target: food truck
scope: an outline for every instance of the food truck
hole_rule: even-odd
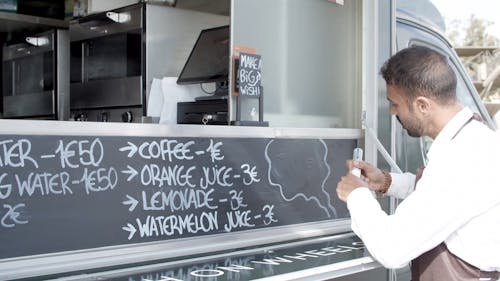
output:
[[[65,34],[66,43],[42,56],[7,56],[4,43],[3,118],[0,122],[0,280],[9,280],[253,280],[410,280],[406,270],[387,270],[376,262],[351,230],[348,209],[336,196],[335,188],[355,147],[364,148],[365,160],[386,169],[412,171],[423,164],[430,140],[410,138],[390,114],[384,83],[377,73],[382,63],[399,49],[419,44],[434,48],[448,57],[457,75],[459,100],[481,115],[486,123],[493,126],[471,82],[450,44],[438,29],[423,18],[396,9],[396,1],[332,0],[277,0],[179,1],[147,1],[92,14],[66,22],[1,12],[3,33],[25,32],[39,25]],[[23,101],[43,93],[49,110],[15,111],[5,106],[23,106]],[[381,197],[385,211],[392,212],[397,202]],[[49,67],[55,63],[67,68],[64,76]],[[61,86],[55,87],[42,86],[56,76]],[[41,64],[51,75],[28,70]],[[43,43],[44,34],[37,29],[34,36]],[[34,72],[38,83],[24,81]],[[55,55],[62,55],[53,64],[46,61]],[[17,95],[24,99],[9,104]]]

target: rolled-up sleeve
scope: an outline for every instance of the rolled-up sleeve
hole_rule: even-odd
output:
[[[392,178],[392,182],[387,192],[387,195],[390,196],[401,199],[405,198],[414,191],[415,186],[415,182],[416,176],[411,173],[405,173],[401,174],[395,173],[390,173]]]

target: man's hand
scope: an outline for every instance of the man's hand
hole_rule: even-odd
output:
[[[349,195],[354,189],[361,187],[368,187],[368,184],[362,179],[355,176],[349,172],[344,176],[343,176],[337,186],[336,192],[339,199],[345,202],[346,202]]]
[[[361,179],[367,184],[363,185],[374,191],[380,191],[384,190],[386,182],[385,177],[381,170],[368,163],[369,162],[347,160],[346,162],[347,170],[350,171],[354,168],[359,168],[361,171]]]
[[[342,177],[340,181],[337,186],[337,195],[342,201],[346,202],[348,195],[355,189],[359,187],[366,187],[374,191],[380,191],[384,190],[385,186],[385,176],[381,170],[366,162],[362,161],[357,161],[347,160],[346,163],[347,168],[347,172],[346,176]],[[354,168],[359,168],[361,171],[361,179],[351,174],[350,171]]]

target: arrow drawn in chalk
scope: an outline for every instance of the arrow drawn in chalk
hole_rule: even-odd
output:
[[[121,172],[125,174],[129,174],[128,179],[127,177],[127,181],[129,181],[133,179],[137,174],[138,176],[138,172],[135,169],[128,165],[127,164],[127,169],[129,170],[122,170]]]
[[[118,150],[121,151],[129,151],[128,155],[126,156],[130,158],[137,152],[138,148],[136,145],[130,142],[127,142],[128,146],[123,147]]]
[[[129,223],[128,222],[126,227],[122,227],[122,229],[129,232],[128,240],[132,240],[131,239],[134,235],[136,231],[136,228],[131,224]]]
[[[129,195],[126,195],[126,196],[128,200],[122,202],[123,205],[129,205],[130,203],[129,212],[132,212],[135,208],[137,205],[139,201]]]

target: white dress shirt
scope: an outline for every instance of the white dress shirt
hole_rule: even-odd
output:
[[[471,120],[472,112],[466,107],[450,121],[434,140],[428,153],[428,164],[415,188],[415,176],[411,174],[391,174],[393,180],[387,195],[405,198],[393,215],[387,215],[381,208],[378,202],[366,187],[357,188],[347,197],[347,204],[351,215],[353,231],[362,239],[372,256],[386,267],[395,268],[404,266],[412,260],[444,241],[451,252],[465,261],[485,271],[500,271],[500,136],[478,121]]]

